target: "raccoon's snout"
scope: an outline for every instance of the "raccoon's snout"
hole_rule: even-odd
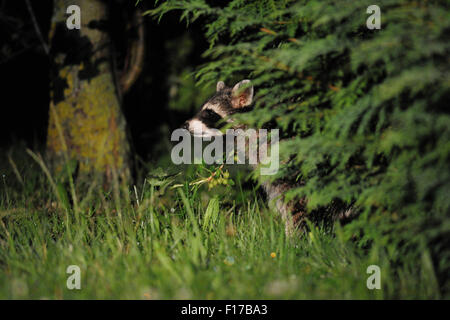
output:
[[[218,129],[208,127],[207,125],[200,120],[195,118],[194,118],[187,121],[183,124],[181,128],[186,130],[191,134],[198,137],[210,137],[219,135],[223,135],[222,134]]]

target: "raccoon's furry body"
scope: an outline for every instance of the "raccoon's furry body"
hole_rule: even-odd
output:
[[[216,93],[204,104],[199,112],[191,119],[185,122],[182,127],[186,129],[192,134],[201,130],[203,136],[212,136],[217,135],[217,129],[219,129],[224,125],[222,120],[232,124],[233,129],[246,129],[243,125],[235,124],[231,116],[236,113],[247,112],[251,110],[250,106],[253,100],[253,94],[254,90],[249,80],[243,80],[231,88],[227,87],[223,81],[219,81],[216,86]],[[305,224],[306,212],[306,199],[293,200],[286,203],[284,196],[286,192],[299,184],[283,181],[270,182],[266,181],[262,183],[262,187],[266,195],[269,206],[275,209],[281,216],[285,223],[285,230],[287,234],[291,234],[297,228],[303,229]],[[352,214],[351,210],[341,210],[336,213],[332,214],[331,220],[348,218]],[[255,170],[259,164],[255,164],[250,166]],[[267,155],[267,152],[262,153]]]

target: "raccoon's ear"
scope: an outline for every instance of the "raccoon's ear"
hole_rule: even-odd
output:
[[[232,92],[232,104],[234,108],[242,108],[248,106],[252,103],[254,90],[252,84],[251,86],[250,80],[242,80],[233,87]]]
[[[225,83],[222,81],[218,81],[216,87],[216,91],[218,92],[222,90],[226,87]]]

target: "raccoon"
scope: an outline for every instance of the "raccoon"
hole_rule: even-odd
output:
[[[181,128],[188,130],[191,134],[195,134],[200,131],[203,137],[210,137],[218,134],[218,129],[222,128],[225,124],[229,123],[233,129],[245,129],[245,126],[235,123],[232,116],[237,113],[248,112],[252,110],[252,106],[254,90],[250,80],[246,79],[239,82],[232,87],[227,87],[223,81],[217,82],[215,94],[210,99],[205,102],[200,110],[193,118],[186,121]],[[306,209],[306,199],[286,202],[283,195],[289,190],[299,185],[295,183],[283,181],[269,182],[262,182],[262,187],[266,196],[269,206],[280,214],[285,224],[285,230],[286,234],[290,235],[297,229],[304,229],[305,225]],[[341,212],[339,218],[348,218],[349,212]],[[256,169],[258,164],[250,166]]]

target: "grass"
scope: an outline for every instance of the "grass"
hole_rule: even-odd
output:
[[[79,210],[69,203],[64,203],[49,185],[48,179],[36,163],[25,161],[14,169],[7,165],[0,167],[3,175],[0,212],[0,299],[352,299],[441,298],[430,259],[425,254],[420,261],[407,261],[400,266],[394,265],[376,243],[364,251],[356,248],[354,243],[343,240],[341,227],[336,226],[333,233],[319,227],[312,227],[309,233],[286,238],[282,221],[266,207],[258,193],[244,185],[241,175],[233,175],[235,184],[220,185],[208,190],[205,183],[189,185],[189,181],[203,181],[195,178],[206,173],[205,168],[191,168],[184,175],[168,176],[159,171],[154,175],[149,175],[141,186],[122,186],[118,194],[104,192],[97,187],[91,189],[89,197],[78,190]],[[369,290],[366,285],[368,266],[374,264],[381,268],[381,290]],[[65,284],[70,275],[65,271],[70,264],[81,268],[81,290],[68,290]]]

